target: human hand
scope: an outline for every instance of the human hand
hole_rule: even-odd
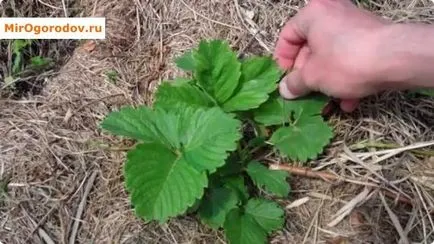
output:
[[[364,10],[358,8],[348,0],[311,0],[309,4],[287,22],[280,34],[276,47],[274,55],[279,65],[285,70],[289,70],[288,74],[281,82],[279,86],[280,93],[284,98],[291,99],[305,95],[312,91],[321,92],[332,97],[341,99],[340,105],[342,110],[350,113],[357,107],[359,99],[383,90],[378,72],[379,67],[376,61],[380,54],[377,32],[390,23],[387,21]]]

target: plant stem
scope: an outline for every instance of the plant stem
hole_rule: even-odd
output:
[[[238,142],[237,145],[237,152],[239,157],[241,161],[245,161],[246,157],[245,152],[246,151],[242,149],[241,142]]]
[[[196,83],[193,84],[198,88],[212,101],[215,106],[219,106],[218,102],[214,99],[214,97],[209,94],[206,89],[203,88],[203,87]]]

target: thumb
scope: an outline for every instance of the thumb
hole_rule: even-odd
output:
[[[305,95],[309,93],[310,89],[306,86],[301,76],[301,72],[298,70],[294,70],[283,78],[281,82],[279,84],[279,92],[281,96],[287,99],[294,99]]]

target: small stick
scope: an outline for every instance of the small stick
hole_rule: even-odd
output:
[[[270,164],[269,167],[272,170],[284,170],[296,175],[311,178],[318,178],[331,181],[335,181],[338,180],[338,177],[329,173],[325,172],[317,171],[313,171],[309,168],[305,167],[300,167],[288,165],[272,164]]]
[[[66,19],[68,16],[68,12],[67,7],[64,0],[62,0],[62,5]]]
[[[353,145],[352,144],[349,148],[353,150],[355,149],[372,148],[377,148],[394,149],[398,149],[402,147],[398,144],[391,143],[371,142],[365,142],[367,143],[362,142],[361,143],[357,143]],[[409,151],[420,156],[434,156],[434,150],[425,150],[427,151],[416,149],[410,149]]]
[[[21,206],[24,213],[27,216],[34,227],[36,230],[37,228],[38,233],[40,237],[45,243],[50,244],[55,244],[55,243],[45,230],[40,226],[38,226],[38,224],[36,222],[24,208],[24,207]]]
[[[392,211],[388,205],[383,195],[383,194],[380,193],[380,198],[395,228],[399,235],[400,235],[401,241],[405,243],[405,244],[409,244],[410,243],[398,219],[398,218]]]
[[[76,213],[74,220],[73,226],[69,240],[69,244],[74,244],[80,222],[79,219],[80,219],[85,208],[87,197],[94,183],[97,173],[97,171],[94,171],[90,177],[85,187],[85,189],[81,200]]]
[[[292,174],[304,177],[312,178],[317,179],[321,179],[328,182],[333,181],[342,181],[350,183],[354,183],[354,181],[337,176],[327,172],[314,171],[310,168],[304,167],[300,167],[288,165],[274,164],[269,164],[269,168],[272,170],[281,170],[286,171]],[[406,197],[400,195],[387,189],[383,189],[379,185],[370,183],[369,185],[377,188],[381,188],[380,190],[384,193],[384,195],[388,197],[409,205],[413,205],[412,201]]]

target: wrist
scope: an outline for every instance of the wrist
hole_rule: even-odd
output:
[[[381,28],[374,34],[376,37],[374,42],[375,50],[375,81],[381,83],[380,85],[387,89],[408,89],[420,87],[434,87],[434,71],[432,67],[434,63],[434,50],[431,46],[434,41],[434,28],[423,24],[387,24]]]

